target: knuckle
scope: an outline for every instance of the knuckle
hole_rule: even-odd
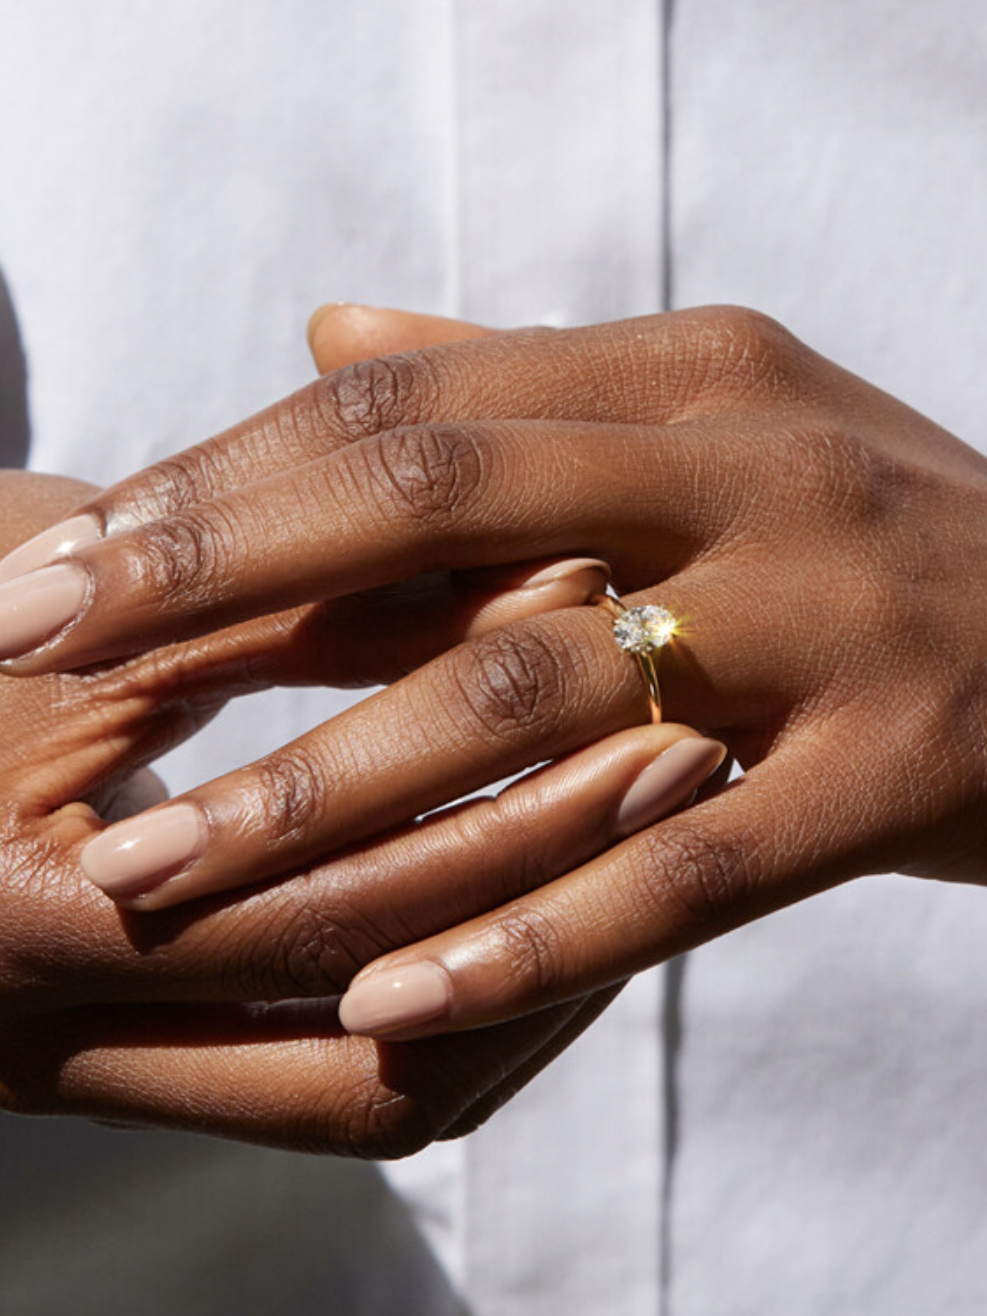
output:
[[[496,1097],[512,1065],[483,1056],[464,1044],[459,1036],[431,1038],[414,1046],[389,1048],[375,1076],[377,1082],[367,1085],[353,1119],[351,1145],[361,1155],[390,1160],[408,1157],[441,1138],[459,1135],[454,1131],[462,1118],[482,1104],[490,1106],[490,1111],[501,1103]]]
[[[428,524],[449,518],[474,502],[483,490],[490,467],[488,446],[478,432],[470,428],[447,425],[434,425],[399,430],[380,441],[373,452],[366,455],[368,476],[375,493],[383,492],[389,504],[410,515],[414,520]]]
[[[499,739],[551,733],[560,726],[566,707],[566,693],[571,674],[570,665],[564,653],[555,651],[542,631],[532,626],[519,624],[491,633],[461,651],[454,676],[460,695],[473,719],[487,733]]]
[[[420,423],[431,413],[438,386],[434,365],[424,356],[396,355],[355,363],[325,377],[316,384],[315,401],[324,421],[333,429],[357,439],[377,434],[400,426]]]
[[[799,394],[805,370],[806,350],[792,334],[773,318],[753,309],[741,306],[719,306],[701,309],[693,322],[696,333],[696,369],[707,382],[729,387],[732,391],[777,397],[791,397]]]
[[[753,893],[758,883],[750,844],[718,833],[714,839],[692,822],[679,821],[677,827],[644,834],[644,864],[637,872],[637,886],[641,901],[659,923],[667,920],[669,898],[684,915],[687,925],[707,929],[728,922],[732,911]]]
[[[309,828],[321,818],[328,792],[328,786],[325,768],[316,755],[301,746],[295,745],[279,751],[256,766],[258,792],[262,805],[267,841],[272,849],[304,837]]]
[[[540,1002],[553,1000],[558,989],[565,980],[565,955],[563,939],[557,927],[539,911],[515,903],[498,912],[496,931],[499,958],[509,966],[514,988],[522,990],[526,999],[535,1009]]]
[[[709,332],[713,341],[725,351],[738,350],[751,354],[764,355],[781,350],[794,340],[789,332],[775,319],[753,308],[737,305],[725,305],[709,310]]]
[[[112,529],[120,530],[127,524],[134,524],[182,510],[201,500],[210,487],[213,470],[213,463],[209,449],[201,444],[155,463],[141,475],[139,491],[135,495],[128,495],[125,507],[112,509],[109,517]]]
[[[134,550],[138,571],[147,587],[162,604],[179,602],[186,607],[204,603],[213,595],[216,584],[225,574],[232,554],[236,551],[233,527],[222,525],[201,512],[185,511],[148,528],[135,542]]]
[[[801,525],[809,515],[825,518],[826,525],[836,523],[848,530],[866,530],[886,525],[901,497],[907,495],[908,474],[903,465],[874,451],[872,446],[823,414],[810,409],[787,410],[774,425],[758,431],[756,441],[760,460],[771,473],[759,505],[758,515],[774,509],[783,523],[791,526],[792,501],[797,500]],[[868,534],[866,552],[872,553],[876,545]]]
[[[423,1150],[437,1139],[442,1130],[442,1124],[434,1110],[418,1101],[408,1098],[378,1097],[369,1105],[364,1116],[365,1123],[360,1135],[360,1154],[372,1160],[393,1161],[407,1158]]]
[[[431,1062],[421,1060],[421,1045],[407,1050],[392,1047],[380,1055],[376,1070],[353,1083],[341,1106],[328,1113],[321,1148],[336,1154],[375,1160],[393,1161],[414,1155],[441,1137],[447,1128],[475,1098],[476,1077],[469,1059],[458,1065],[455,1051],[441,1042],[428,1048]]]
[[[853,480],[851,471],[855,455],[836,428],[823,422],[816,423],[812,418],[793,420],[787,419],[758,437],[761,451],[773,474],[773,500],[787,518],[791,517],[791,500],[796,496],[803,511],[823,509],[827,516],[843,509]]]
[[[303,998],[343,992],[355,974],[368,963],[394,948],[396,940],[368,914],[359,909],[357,901],[333,893],[326,899],[324,887],[320,887],[318,900],[313,894],[277,935],[273,956],[270,951],[271,936],[269,923],[262,932],[262,945],[254,947],[243,975],[247,980],[257,980],[258,953],[268,982],[279,993],[287,989]]]
[[[268,958],[264,971],[279,991],[285,988],[303,998],[331,994],[341,990],[355,968],[333,916],[313,908],[305,908],[277,937],[273,955]],[[256,978],[256,972],[248,972],[247,977]]]

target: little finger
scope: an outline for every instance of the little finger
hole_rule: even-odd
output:
[[[532,1061],[580,1011],[579,1005],[564,1005],[531,1018],[470,1036],[430,1039],[414,1047],[395,1049],[342,1033],[332,1001],[304,1001],[273,1006],[140,1006],[98,1007],[45,1016],[43,1027],[3,1025],[0,1065],[0,1107],[27,1114],[62,1114],[195,1131],[304,1152],[389,1159],[409,1155],[441,1136],[498,1086],[508,1098],[505,1080],[522,1066],[535,1073]]]

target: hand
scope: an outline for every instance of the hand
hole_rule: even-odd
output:
[[[149,781],[139,766],[203,723],[250,672],[249,633],[244,629],[209,644],[165,651],[102,674],[0,681],[0,1061],[0,1107],[21,1113],[82,1115],[114,1121],[170,1126],[306,1150],[383,1157],[407,1154],[435,1138],[453,1136],[480,1123],[588,1025],[613,993],[547,1011],[517,1024],[402,1049],[344,1035],[332,1000],[310,999],[342,990],[355,968],[387,944],[400,944],[403,922],[393,920],[380,884],[380,868],[409,859],[405,879],[426,890],[442,877],[431,836],[447,859],[472,840],[461,813],[422,828],[423,850],[396,836],[381,851],[354,852],[333,866],[234,906],[213,902],[190,919],[180,911],[151,920],[123,916],[80,876],[77,852],[102,826],[97,810],[123,813],[147,800]],[[678,737],[664,728],[630,736],[584,769],[573,760],[550,800],[516,792],[485,809],[505,813],[513,837],[487,867],[492,882],[515,861],[537,805],[553,811],[562,846],[542,860],[563,865],[594,849],[608,826],[612,793]],[[8,544],[58,515],[85,493],[71,482],[7,473],[0,484],[7,511],[2,532]],[[571,801],[580,796],[588,812],[572,818]],[[552,794],[547,774],[538,791]]]
[[[421,633],[401,660],[370,625],[395,599],[342,597],[428,572],[469,571],[575,552],[609,561],[617,589],[635,602],[659,601],[680,619],[680,635],[661,660],[667,714],[715,732],[747,769],[745,779],[529,893],[366,970],[342,1008],[349,1025],[398,1036],[512,1017],[613,981],[748,920],[860,873],[888,869],[976,882],[985,876],[985,661],[987,626],[979,600],[987,571],[987,467],[979,456],[920,416],[812,353],[776,325],[748,312],[715,309],[561,333],[531,330],[338,371],[269,414],[92,503],[92,525],[116,530],[152,514],[160,519],[80,550],[71,569],[86,582],[82,610],[45,647],[12,665],[28,672],[133,650],[146,624],[165,640],[275,606],[329,597],[362,628],[301,650],[334,670],[386,675],[440,652],[457,636],[455,625]],[[435,658],[423,671],[269,759],[195,791],[187,799],[203,823],[201,850],[169,885],[175,899],[276,872],[452,797],[640,720],[644,699],[634,666],[614,646],[600,609],[577,608],[517,622]],[[443,1012],[424,1022],[401,1008],[401,981],[411,963],[443,987]],[[299,634],[289,629],[265,661],[298,672]],[[270,457],[275,422],[283,442]]]
[[[89,1115],[118,1122],[164,1124],[302,1149],[382,1156],[405,1155],[437,1137],[458,1136],[482,1122],[584,1029],[614,994],[606,991],[516,1024],[450,1040],[394,1050],[341,1034],[333,1000],[317,999],[342,990],[359,964],[405,935],[399,886],[408,882],[419,896],[448,888],[446,869],[470,854],[477,825],[502,837],[481,874],[487,884],[508,883],[517,867],[548,876],[599,850],[629,818],[616,807],[642,773],[647,780],[630,797],[655,816],[682,801],[719,755],[693,736],[679,750],[679,765],[656,794],[652,761],[686,734],[669,726],[630,732],[506,792],[497,801],[477,802],[310,873],[281,891],[260,892],[243,905],[202,907],[198,918],[123,919],[79,877],[78,848],[101,830],[101,817],[123,817],[162,798],[162,783],[139,765],[202,724],[232,692],[256,686],[253,661],[264,640],[264,627],[246,627],[199,646],[169,650],[102,675],[0,682],[0,709],[6,730],[0,756],[0,1105],[21,1112]],[[9,544],[56,518],[85,491],[67,482],[8,473],[0,481]],[[541,817],[549,818],[556,844],[533,856],[530,837]],[[439,926],[450,911],[438,901],[439,919],[421,913],[423,931]],[[336,352],[354,350],[338,326]],[[452,916],[471,910],[469,896],[458,898]],[[400,885],[382,886],[381,874],[398,872]]]

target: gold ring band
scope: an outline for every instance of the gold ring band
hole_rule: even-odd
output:
[[[657,670],[657,653],[672,639],[677,624],[671,613],[659,605],[645,605],[628,608],[618,597],[608,594],[602,594],[593,599],[595,603],[605,608],[612,618],[614,637],[619,647],[632,656],[637,662],[648,696],[652,722],[660,723],[662,719],[662,702]]]

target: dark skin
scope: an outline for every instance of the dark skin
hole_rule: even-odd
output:
[[[610,562],[619,593],[669,607],[683,626],[662,667],[667,714],[715,732],[748,771],[743,781],[525,894],[495,892],[487,910],[380,961],[371,972],[394,987],[409,964],[424,965],[447,985],[447,1009],[422,1028],[404,1025],[399,1005],[370,1031],[407,1037],[521,1017],[551,1001],[569,1001],[780,907],[863,873],[896,870],[939,879],[982,882],[987,871],[987,617],[981,604],[987,548],[987,461],[952,435],[814,353],[770,320],[737,308],[715,308],[558,333],[532,330],[450,345],[337,372],[262,416],[120,486],[85,508],[114,535],[74,556],[90,587],[83,613],[41,649],[14,658],[10,671],[58,670],[267,612],[277,599],[301,609],[269,643],[262,663],[289,679],[317,615],[323,643],[309,650],[337,680],[389,679],[422,662],[421,671],[279,753],[189,793],[208,840],[190,866],[148,898],[147,909],[272,875],[373,831],[375,818],[404,819],[482,784],[593,742],[643,718],[642,687],[631,663],[615,649],[599,609],[578,608],[517,622],[475,640],[460,602],[462,571],[499,569],[547,554],[586,554]],[[348,833],[331,803],[346,798],[348,765],[363,764]],[[287,831],[270,784],[288,779],[298,808]],[[392,726],[421,727],[420,743],[391,743]],[[427,608],[421,602],[419,571],[431,573]],[[383,624],[400,642],[368,641]],[[411,920],[421,901],[410,893],[403,917]]]
[[[135,1125],[162,1125],[298,1150],[381,1158],[407,1155],[436,1139],[460,1136],[483,1122],[583,1031],[616,993],[612,987],[514,1023],[455,1038],[397,1047],[347,1035],[338,1024],[335,1001],[357,970],[384,950],[481,912],[497,899],[547,881],[616,840],[614,804],[658,754],[696,733],[675,725],[631,729],[520,782],[496,798],[472,802],[256,889],[246,901],[218,898],[151,916],[123,913],[87,883],[79,867],[79,849],[110,821],[135,814],[167,794],[145,763],[199,729],[228,698],[261,688],[272,678],[266,661],[273,634],[283,638],[295,619],[289,614],[86,674],[0,680],[0,854],[0,1106],[14,1112],[84,1116]],[[78,482],[17,472],[0,473],[0,554],[56,521],[93,492]],[[580,568],[574,576],[519,594],[475,587],[462,593],[462,614],[478,633],[533,612],[583,601],[602,584],[597,569]],[[377,346],[403,348],[410,332],[430,342],[462,334],[461,326],[375,325]],[[365,335],[340,328],[332,347],[339,363],[365,351]],[[664,808],[684,802],[700,779],[686,778]],[[403,910],[403,890],[417,894],[411,923]],[[300,644],[295,661],[301,670],[312,651]],[[553,841],[542,844],[546,819]]]
[[[121,912],[85,881],[78,864],[79,848],[110,820],[130,816],[166,795],[146,763],[202,726],[228,698],[264,686],[263,655],[287,622],[277,618],[82,675],[0,679],[0,837],[3,859],[0,899],[0,1105],[14,1112],[86,1116],[131,1124],[165,1125],[294,1149],[381,1158],[405,1155],[438,1138],[457,1136],[483,1122],[584,1029],[614,995],[613,988],[476,1035],[395,1047],[347,1035],[338,1024],[334,1000],[362,965],[409,935],[393,881],[436,898],[421,902],[413,927],[418,936],[487,908],[494,891],[547,880],[614,839],[613,803],[660,751],[695,734],[682,727],[639,728],[543,772],[492,800],[481,800],[303,870],[290,881],[258,887],[247,901],[216,899],[149,917]],[[74,481],[15,472],[0,473],[0,553],[8,551],[92,495]],[[543,608],[580,602],[601,583],[594,572],[517,597],[486,589],[470,590],[467,604],[478,630]],[[341,332],[334,343],[338,359],[361,354],[364,338]],[[552,818],[561,842],[531,853],[544,817]],[[377,342],[402,347],[407,329],[382,326]],[[488,860],[477,867],[472,853],[478,836],[488,837]],[[470,866],[472,883],[459,882],[454,905],[442,893]]]
[[[213,902],[190,917],[180,909],[150,920],[122,914],[86,882],[78,869],[78,846],[102,824],[92,806],[119,816],[141,807],[155,790],[140,765],[203,723],[237,682],[231,663],[220,685],[208,674],[217,653],[188,647],[100,674],[0,681],[0,713],[6,731],[0,749],[0,835],[4,852],[0,952],[0,1101],[7,1110],[172,1126],[298,1149],[378,1157],[402,1155],[479,1123],[579,1032],[606,1003],[604,995],[471,1037],[393,1048],[342,1033],[332,1004],[316,999],[270,1008],[246,1002],[342,991],[350,975],[390,937],[383,900],[370,898],[358,915],[361,890],[373,886],[378,862],[366,853],[236,903]],[[0,480],[3,547],[10,547],[77,504],[87,491],[72,481],[8,472]],[[428,864],[419,864],[418,879],[428,881]]]

